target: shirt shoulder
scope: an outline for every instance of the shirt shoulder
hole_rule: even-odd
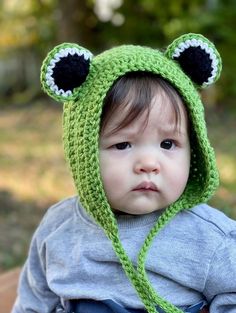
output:
[[[41,241],[45,238],[59,229],[63,224],[70,223],[70,221],[76,218],[77,214],[78,198],[75,196],[68,198],[62,200],[48,208],[48,209],[37,228],[35,233],[34,236],[35,236]]]
[[[184,215],[190,220],[190,224],[194,223],[198,223],[199,227],[203,227],[208,232],[216,233],[224,237],[225,236],[230,236],[232,232],[233,233],[236,232],[236,221],[230,218],[225,214],[219,210],[212,207],[206,204],[201,204],[197,206],[196,206],[191,209],[184,212]]]
[[[225,251],[236,245],[235,237],[236,231],[236,222],[228,217],[223,213],[205,204],[201,204],[190,209],[179,212],[162,230],[156,238],[153,245],[150,249],[150,254],[154,260],[158,260],[158,270],[162,277],[167,277],[176,282],[176,281],[189,288],[201,292],[205,289],[206,281],[208,280],[213,262],[217,268],[218,261],[212,262],[216,259],[215,255],[224,255],[224,260],[227,260]],[[232,249],[236,252],[236,247]],[[226,246],[226,249],[221,248]],[[155,270],[154,266],[152,269]]]

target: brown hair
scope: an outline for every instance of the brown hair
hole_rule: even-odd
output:
[[[181,116],[180,111],[180,106],[183,100],[171,84],[156,74],[146,72],[138,71],[136,72],[130,72],[119,78],[115,82],[109,90],[104,100],[101,118],[101,126],[100,130],[102,133],[112,115],[116,113],[121,109],[129,105],[129,109],[126,116],[115,129],[112,130],[113,133],[129,125],[134,120],[141,116],[146,110],[147,114],[147,120],[150,112],[152,100],[158,90],[163,92],[173,105],[173,109],[175,116],[176,129],[179,125]]]

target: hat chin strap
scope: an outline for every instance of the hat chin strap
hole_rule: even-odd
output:
[[[151,230],[146,238],[144,243],[139,253],[138,258],[137,271],[134,267],[131,261],[127,255],[122,245],[118,234],[113,234],[109,233],[105,230],[107,235],[111,241],[115,252],[120,261],[125,272],[140,298],[144,304],[146,309],[148,313],[158,313],[156,306],[158,306],[162,309],[167,313],[184,313],[172,304],[160,297],[156,292],[149,281],[145,269],[145,262],[148,251],[156,235],[165,225],[171,221],[174,216],[178,213],[180,205],[182,201],[180,200],[177,205],[172,205],[166,209],[166,210],[159,218],[157,222]]]

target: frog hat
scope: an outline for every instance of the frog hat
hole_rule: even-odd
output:
[[[219,78],[222,66],[220,56],[214,45],[202,35],[192,33],[183,35],[172,42],[164,52],[146,47],[131,45],[125,45],[113,48],[95,56],[88,50],[76,44],[64,43],[54,48],[47,56],[42,65],[41,72],[42,87],[47,94],[56,100],[64,103],[63,133],[65,154],[70,166],[81,203],[86,210],[103,229],[110,240],[126,274],[149,313],[157,313],[157,305],[166,312],[182,312],[177,308],[159,296],[149,281],[145,269],[145,261],[148,249],[157,233],[181,210],[190,208],[200,203],[205,202],[211,197],[218,185],[218,174],[214,152],[208,140],[204,116],[204,109],[197,90],[213,83]],[[158,220],[146,238],[139,254],[137,267],[135,268],[125,251],[120,241],[117,222],[105,195],[99,169],[99,153],[98,142],[103,101],[108,91],[117,79],[127,73],[136,71],[145,71],[157,74],[172,84],[181,96],[187,108],[192,127],[191,132],[191,162],[189,178],[185,190],[179,199],[168,207]]]

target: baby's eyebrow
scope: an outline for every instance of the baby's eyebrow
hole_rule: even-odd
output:
[[[119,136],[132,138],[136,136],[142,132],[145,128],[145,126],[137,128],[138,127],[128,127],[130,126],[121,129],[118,129],[114,128],[107,131],[107,130],[102,133],[102,136],[106,139],[112,136]],[[173,123],[170,124],[158,125],[155,131],[163,136],[174,136],[172,135],[186,136],[188,132],[187,131],[184,127],[181,127]]]
[[[177,134],[181,136],[186,136],[188,132],[184,127],[181,127],[181,125],[176,125],[175,123],[171,124],[173,123],[170,124],[158,125],[157,130],[159,133],[165,136],[170,135],[175,135]]]
[[[137,129],[131,128],[125,128],[116,130],[115,128],[113,129],[112,129],[108,131],[103,132],[102,135],[105,139],[106,138],[113,136],[122,136],[126,137],[127,136],[132,137],[138,134],[139,131]]]
[[[158,131],[161,135],[165,136],[174,135],[186,136],[187,133],[188,132],[177,127],[170,129],[159,129]]]
[[[175,126],[173,127],[167,128],[163,127],[159,128],[158,129],[157,131],[162,134],[171,134],[175,133],[182,134],[184,135],[186,132],[185,130],[178,128],[180,127]]]

